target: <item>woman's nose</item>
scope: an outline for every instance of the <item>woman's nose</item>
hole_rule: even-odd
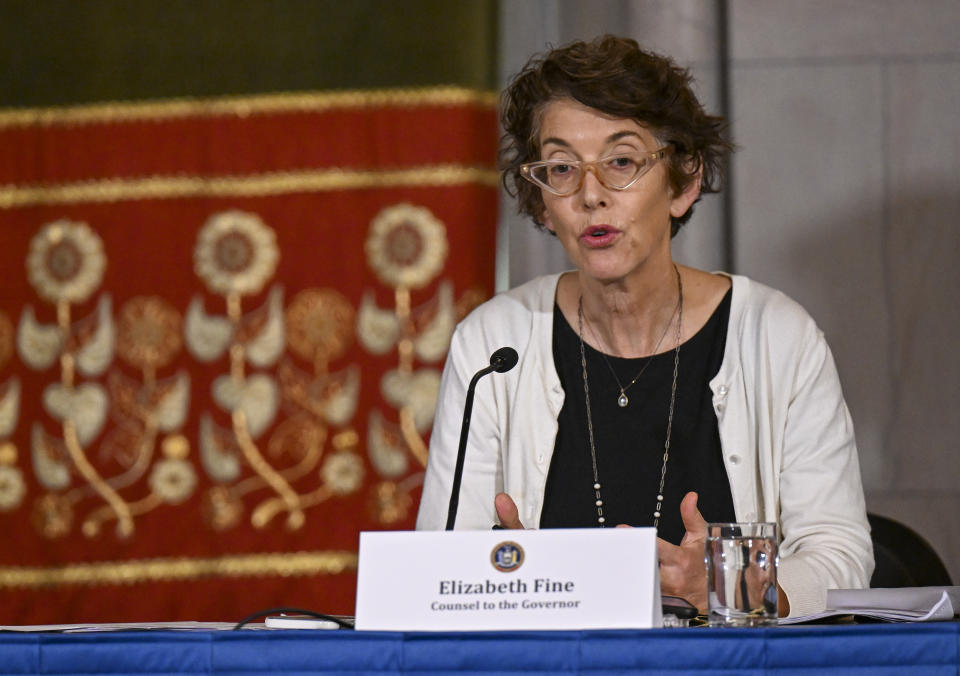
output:
[[[586,165],[584,169],[581,188],[581,198],[585,208],[592,209],[606,205],[607,195],[606,189],[601,182],[597,173],[594,165]]]

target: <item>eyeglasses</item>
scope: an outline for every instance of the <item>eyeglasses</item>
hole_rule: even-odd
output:
[[[592,161],[568,160],[549,160],[527,163],[520,166],[521,175],[534,184],[558,196],[566,196],[576,193],[581,187],[587,170],[592,171],[600,183],[606,188],[616,190],[625,190],[631,187],[659,161],[671,153],[673,149],[669,144],[653,152],[633,152],[616,154]]]

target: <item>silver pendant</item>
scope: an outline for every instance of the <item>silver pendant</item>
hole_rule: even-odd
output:
[[[625,408],[629,404],[629,400],[625,393],[622,390],[617,402],[620,408]]]

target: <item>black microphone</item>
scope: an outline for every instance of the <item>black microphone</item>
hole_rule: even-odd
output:
[[[446,525],[446,530],[453,530],[458,508],[461,483],[474,396],[475,387],[480,378],[492,372],[504,373],[513,368],[518,362],[518,353],[512,347],[502,347],[495,351],[490,357],[490,365],[477,372],[470,381],[467,391],[457,458],[454,475]]]

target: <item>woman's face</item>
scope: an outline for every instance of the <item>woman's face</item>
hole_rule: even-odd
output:
[[[544,190],[542,194],[545,208],[542,220],[547,228],[556,234],[574,265],[582,272],[600,281],[615,281],[625,278],[649,261],[661,257],[670,260],[670,216],[681,216],[694,201],[699,191],[699,181],[692,182],[693,188],[675,197],[668,183],[666,162],[660,161],[627,190],[616,190],[603,186],[592,171],[586,171],[580,189],[571,195],[561,197]],[[662,146],[649,131],[633,120],[612,117],[571,99],[560,99],[547,104],[542,115],[539,140],[542,160],[571,160],[592,161],[612,155],[631,152],[653,152]]]

